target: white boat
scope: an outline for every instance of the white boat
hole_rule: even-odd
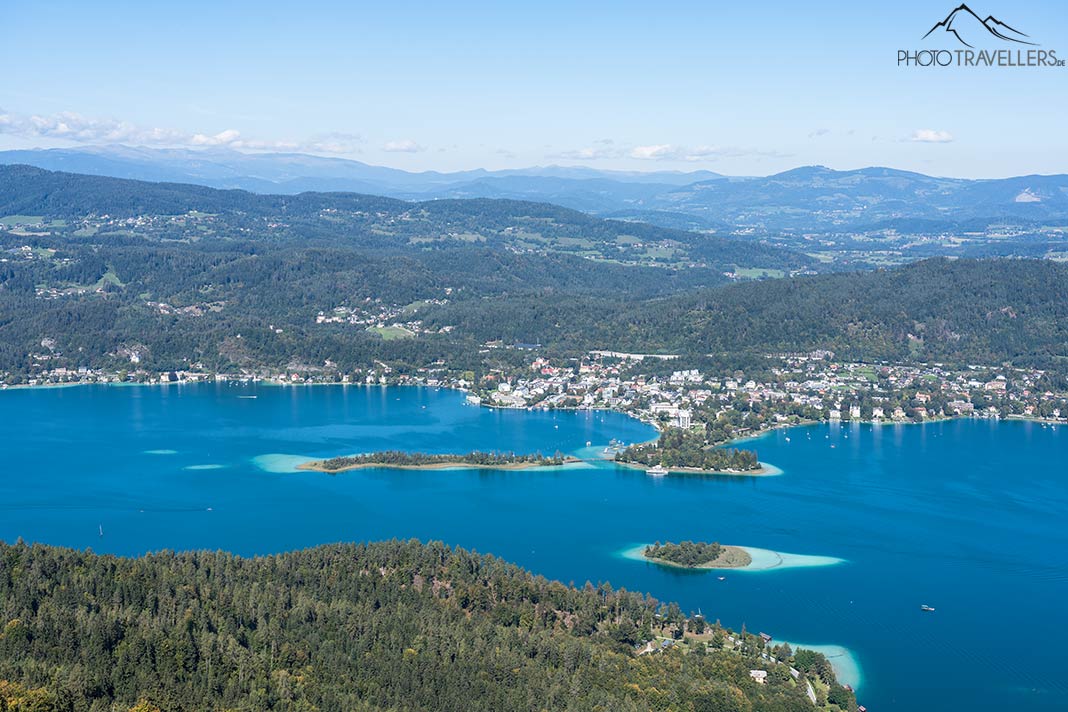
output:
[[[922,604],[921,606],[921,610],[927,612],[934,612],[935,608],[926,604]]]
[[[661,465],[657,465],[645,471],[647,475],[653,477],[661,477],[666,476],[670,471]]]

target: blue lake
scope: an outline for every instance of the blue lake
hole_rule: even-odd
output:
[[[289,470],[301,459],[386,449],[457,453],[474,449],[598,453],[612,437],[631,443],[655,437],[652,428],[615,413],[495,411],[466,406],[458,392],[417,388],[298,387],[213,384],[160,387],[91,387],[0,391],[0,540],[27,540],[129,555],[157,549],[221,548],[243,554],[270,553],[330,542],[412,537],[435,539],[500,556],[548,577],[581,584],[588,580],[646,592],[732,626],[765,631],[782,640],[847,647],[860,668],[860,700],[872,710],[1068,710],[1068,670],[1058,650],[1068,626],[1068,428],[1018,422],[957,421],[916,426],[817,426],[777,431],[747,445],[784,472],[778,477],[651,477],[609,464],[531,471],[355,471],[335,476]],[[628,559],[622,553],[642,543],[680,539],[705,540],[846,560],[835,566],[710,573],[682,572]]]

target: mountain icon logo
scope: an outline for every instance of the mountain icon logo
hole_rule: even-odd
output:
[[[924,35],[924,39],[939,30],[951,34],[962,44],[971,48],[978,41],[988,36],[992,36],[1007,42],[1037,46],[1028,35],[1015,29],[991,15],[983,19],[966,4],[962,4],[951,11],[945,19],[937,23]]]

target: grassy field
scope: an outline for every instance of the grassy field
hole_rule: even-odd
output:
[[[387,341],[412,338],[416,335],[413,332],[402,326],[398,325],[390,325],[383,327],[369,327],[367,331],[380,335],[383,339]]]
[[[877,382],[878,380],[874,367],[868,366],[857,369],[857,374],[862,376],[870,382]]]
[[[782,270],[774,269],[752,268],[743,268],[739,267],[735,269],[735,274],[740,278],[754,279],[771,278],[781,278],[786,275]]]
[[[125,287],[125,283],[122,282],[114,271],[110,267],[105,274],[101,276],[100,280],[94,285],[93,289],[102,289],[107,284],[111,284],[118,287]]]
[[[10,227],[16,225],[39,225],[43,220],[43,216],[15,215],[11,215],[1,218],[0,219],[0,224]]]

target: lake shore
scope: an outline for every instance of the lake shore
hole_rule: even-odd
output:
[[[167,382],[151,381],[87,380],[77,381],[9,384],[0,382],[0,391],[43,390],[84,386],[177,386],[201,384],[249,384],[272,387],[333,386],[347,388],[423,388],[448,390],[469,394],[472,390],[447,383],[428,385],[424,383],[380,383],[317,381],[292,382],[263,376],[234,377],[219,377],[205,373],[203,378]],[[838,421],[826,419],[779,423],[718,443],[716,447],[732,446],[763,438],[777,430],[796,428],[832,423],[878,425],[918,425],[959,420],[999,420],[1036,423],[1052,425],[1068,425],[1068,419],[1019,414],[1008,414],[998,417],[991,417],[974,414],[962,413],[955,415],[930,417],[917,421],[906,419],[857,420],[845,419]],[[605,406],[559,406],[551,409],[535,404],[523,407],[495,404],[483,402],[478,407],[505,410],[543,410],[609,412],[627,416],[661,431],[663,425],[654,419],[641,417],[629,411]],[[641,445],[655,443],[657,439],[634,444]]]
[[[828,644],[811,644],[777,639],[773,638],[771,645],[789,645],[794,651],[806,649],[820,653],[826,656],[840,684],[848,685],[859,691],[864,681],[864,675],[857,655],[850,649],[842,645]]]

